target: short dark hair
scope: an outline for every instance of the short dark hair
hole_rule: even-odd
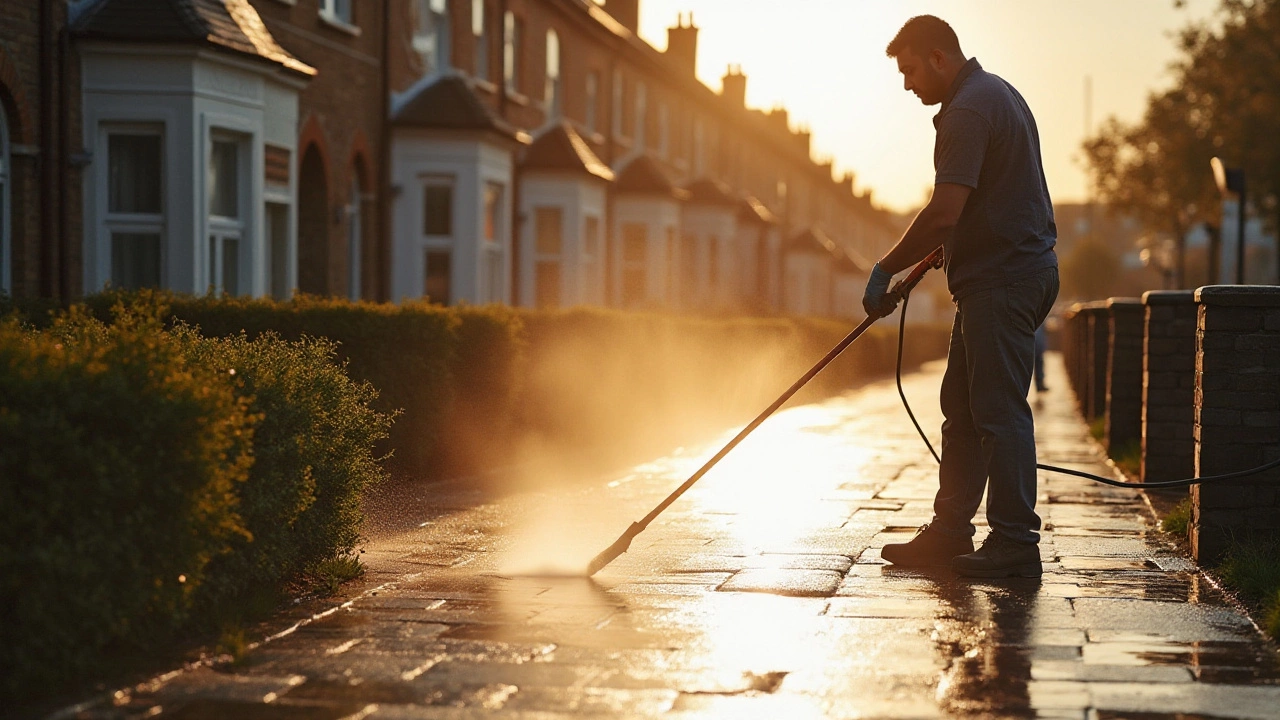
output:
[[[909,48],[919,55],[924,55],[936,48],[948,53],[961,53],[959,42],[956,34],[949,24],[934,15],[921,15],[910,18],[902,27],[886,48],[886,54],[891,58],[896,58],[905,50]]]

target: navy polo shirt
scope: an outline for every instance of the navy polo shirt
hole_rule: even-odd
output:
[[[1023,97],[1005,80],[987,73],[974,57],[963,66],[933,122],[937,131],[934,158],[937,183],[955,183],[973,188],[952,236],[945,244],[946,270],[949,289],[955,301],[977,291],[1008,284],[1037,271],[1056,266],[1056,226],[1041,159],[1040,144],[1035,120]]]

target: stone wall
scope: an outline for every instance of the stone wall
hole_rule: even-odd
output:
[[[1195,291],[1199,305],[1195,378],[1195,470],[1200,477],[1245,470],[1280,458],[1280,286],[1207,286]],[[1200,562],[1213,562],[1220,558],[1232,539],[1255,534],[1276,534],[1280,529],[1280,468],[1242,479],[1192,486],[1193,507],[1190,537],[1194,556]]]

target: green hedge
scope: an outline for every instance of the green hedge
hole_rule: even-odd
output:
[[[183,348],[153,320],[127,318],[107,328],[74,313],[43,334],[7,322],[0,326],[0,493],[6,521],[0,525],[0,601],[5,619],[0,625],[0,690],[9,695],[65,680],[88,670],[112,644],[145,644],[164,637],[183,624],[208,562],[246,534],[236,511],[236,492],[249,474],[252,419],[244,401],[210,369],[188,363]]]
[[[383,476],[373,446],[387,434],[390,417],[369,407],[377,395],[370,385],[349,380],[329,340],[308,338],[289,343],[272,334],[209,339],[188,326],[162,327],[160,308],[149,302],[116,306],[107,325],[74,308],[40,332],[7,320],[0,327],[0,480],[0,500],[9,522],[0,527],[0,605],[7,613],[0,640],[0,690],[5,694],[38,692],[79,677],[113,655],[166,642],[178,631],[206,630],[278,598],[282,588],[321,563],[350,554],[359,538],[362,491]]]
[[[398,304],[351,303],[345,300],[300,295],[289,301],[220,297],[198,297],[146,292],[137,294],[103,293],[86,301],[99,317],[107,317],[114,303],[139,301],[163,306],[165,316],[196,326],[205,335],[217,337],[244,335],[250,339],[271,331],[287,341],[320,336],[335,342],[335,354],[352,378],[369,383],[380,392],[372,407],[385,414],[402,412],[381,451],[392,453],[388,463],[401,474],[456,472],[470,468],[475,442],[470,418],[497,418],[500,423],[512,414],[521,350],[519,313],[504,306],[449,308],[417,302]]]

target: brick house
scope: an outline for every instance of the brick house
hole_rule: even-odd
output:
[[[690,17],[680,17],[661,52],[638,37],[639,0],[69,0],[69,4],[17,0],[0,10],[7,37],[35,38],[0,47],[0,93],[6,109],[0,170],[0,209],[51,206],[49,213],[4,214],[4,287],[18,294],[73,296],[111,284],[286,297],[295,290],[374,301],[429,297],[435,301],[550,306],[575,304],[852,314],[846,288],[865,268],[850,257],[879,255],[896,237],[886,215],[853,190],[853,177],[833,178],[831,162],[812,159],[809,131],[792,127],[785,109],[762,111],[745,107],[746,75],[731,65],[717,94],[694,77],[699,30]],[[57,102],[31,103],[44,93],[63,99],[62,132],[39,137],[34,113]],[[48,141],[54,169],[35,160]],[[803,278],[823,278],[818,287],[788,288]]]

